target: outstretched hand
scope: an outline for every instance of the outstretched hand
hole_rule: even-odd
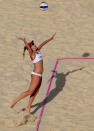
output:
[[[24,41],[27,39],[20,37],[17,39]]]
[[[51,38],[54,39],[54,38],[56,34],[57,33],[54,33]]]

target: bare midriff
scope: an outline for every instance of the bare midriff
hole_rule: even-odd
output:
[[[43,60],[38,61],[40,62],[34,63],[34,68],[33,72],[40,74],[44,73],[43,72]]]

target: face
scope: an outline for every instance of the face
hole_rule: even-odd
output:
[[[37,48],[37,46],[35,44],[31,46],[31,49],[35,52]]]

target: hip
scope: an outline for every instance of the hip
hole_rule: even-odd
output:
[[[35,75],[41,77],[42,77],[42,73],[37,73],[33,71],[32,70],[31,75]]]

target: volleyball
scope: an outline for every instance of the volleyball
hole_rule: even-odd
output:
[[[39,6],[40,9],[44,11],[48,9],[48,3],[44,2],[41,2]]]

